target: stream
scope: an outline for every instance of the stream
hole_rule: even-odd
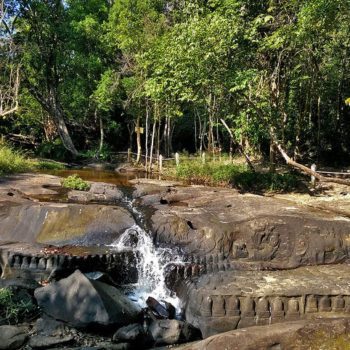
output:
[[[165,301],[172,304],[176,309],[179,314],[181,306],[179,298],[166,287],[165,279],[168,266],[175,263],[178,265],[183,264],[181,251],[175,248],[156,246],[153,241],[152,234],[147,227],[148,208],[137,206],[132,198],[132,187],[128,181],[135,178],[139,178],[140,174],[130,174],[126,175],[117,173],[112,171],[83,169],[71,169],[69,170],[50,171],[49,174],[64,177],[77,174],[85,180],[89,181],[110,183],[116,185],[123,192],[124,196],[123,200],[119,203],[112,203],[126,208],[131,213],[135,220],[136,224],[126,230],[113,242],[105,247],[112,252],[133,252],[135,257],[138,279],[136,283],[123,285],[122,287],[130,299],[141,307],[146,307],[146,301],[149,295],[159,301]],[[39,198],[43,201],[66,201],[66,191],[63,189],[58,194]]]

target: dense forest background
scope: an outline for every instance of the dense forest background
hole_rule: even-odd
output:
[[[40,156],[65,159],[82,154],[104,157],[110,152],[131,149],[144,154],[160,153],[167,156],[176,151],[200,152],[235,151],[240,149],[249,154],[258,154],[274,159],[277,143],[295,160],[301,162],[344,163],[350,161],[350,110],[348,106],[350,93],[350,0],[344,0],[101,0],[6,0],[1,2],[0,55],[0,133],[9,140],[32,150]],[[233,132],[231,139],[225,124]]]

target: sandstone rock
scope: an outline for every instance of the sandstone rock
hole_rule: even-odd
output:
[[[89,191],[81,191],[73,190],[68,193],[68,197],[71,201],[84,202],[115,202],[120,200],[123,198],[123,194],[116,185],[109,184],[107,183],[93,182],[90,187]]]
[[[220,349],[231,350],[268,350],[289,349],[293,350],[326,349],[347,349],[350,341],[350,319],[329,319],[327,320],[307,320],[266,326],[254,327],[242,330],[232,331],[216,335],[199,342],[182,346],[177,349],[181,350],[216,350]]]
[[[140,309],[115,288],[98,281],[91,281],[78,270],[68,277],[44,287],[35,290],[35,297],[39,305],[47,315],[66,322],[75,327],[86,327],[94,325],[116,325],[123,326],[134,322],[138,320]]]
[[[54,347],[60,345],[65,345],[73,341],[74,339],[72,336],[60,337],[42,336],[39,335],[31,337],[28,343],[29,346],[34,349],[46,349]]]
[[[0,241],[12,241],[33,243],[38,242],[43,243],[76,244],[83,245],[110,244],[126,229],[130,227],[135,223],[130,213],[125,209],[120,207],[96,205],[62,204],[47,203],[39,204],[29,204],[6,206],[0,207]]]
[[[291,268],[303,265],[333,263],[346,261],[349,257],[350,225],[348,218],[322,211],[318,211],[284,200],[248,194],[243,195],[234,190],[218,188],[198,187],[176,187],[170,189],[166,193],[145,195],[141,198],[143,204],[151,205],[156,210],[151,219],[152,227],[158,242],[179,245],[185,248],[189,253],[206,254],[220,253],[230,259],[254,262],[263,262],[266,267],[277,268]]]
[[[21,347],[25,342],[27,339],[27,330],[25,327],[21,327],[5,325],[4,326],[0,326],[0,349],[4,349],[8,350],[17,349]]]
[[[350,312],[350,298],[349,281],[350,267],[346,264],[340,265],[330,265],[301,267],[293,270],[261,271],[222,271],[203,275],[191,283],[189,280],[183,282],[184,290],[176,294],[183,297],[186,301],[185,313],[187,322],[200,329],[204,338],[220,333],[235,329],[280,322],[285,322],[303,319],[342,317]]]
[[[157,345],[169,345],[187,342],[194,340],[199,338],[199,332],[193,327],[188,323],[176,320],[156,320],[151,323],[148,330],[156,346]]]
[[[142,341],[145,336],[145,333],[143,328],[142,325],[138,324],[130,324],[130,325],[120,328],[114,333],[113,338],[112,338],[114,342],[122,343],[123,342],[138,342]]]

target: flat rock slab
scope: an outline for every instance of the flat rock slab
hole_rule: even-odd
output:
[[[51,189],[46,188],[52,186],[61,186],[60,177],[56,176],[43,174],[24,173],[20,174],[12,175],[0,178],[0,191],[3,190],[14,189],[28,196],[56,194],[57,192]]]
[[[88,245],[101,244],[110,244],[126,229],[135,224],[134,220],[129,212],[124,208],[113,206],[91,205],[43,203],[29,203],[31,204],[16,205],[12,206],[6,205],[0,206],[0,241],[25,242],[31,243],[68,244]]]
[[[288,296],[288,297],[312,294],[319,295],[350,295],[350,266],[346,264],[336,265],[322,265],[306,267],[302,267],[291,270],[263,271],[233,271],[221,272],[201,276],[196,283],[196,288],[201,292],[213,295],[231,295],[256,297],[273,296]]]
[[[231,331],[213,336],[199,342],[183,346],[176,348],[179,350],[216,350],[220,349],[231,350],[280,350],[284,349],[297,350],[341,349],[348,349],[350,341],[350,319],[325,319],[312,321],[312,320],[292,322],[287,323],[256,327],[252,327],[248,329]]]
[[[203,254],[221,253],[230,259],[260,262],[269,262],[271,268],[292,268],[304,265],[344,262],[349,259],[350,233],[350,219],[327,211],[317,210],[285,200],[248,194],[243,195],[234,190],[218,188],[198,187],[171,187],[164,191],[141,196],[142,203],[152,207],[156,210],[151,219],[153,230],[159,242],[180,245],[189,253]]]

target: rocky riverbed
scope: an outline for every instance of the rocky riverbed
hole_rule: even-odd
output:
[[[350,202],[345,188],[336,194],[328,192],[316,196],[304,195],[282,195],[271,197],[249,194],[241,194],[232,189],[186,186],[173,181],[143,180],[131,180],[128,184],[129,203],[125,202],[125,193],[117,186],[109,183],[93,182],[89,191],[70,191],[61,189],[60,177],[38,174],[23,174],[0,179],[0,257],[1,274],[0,287],[10,288],[14,294],[25,293],[35,307],[35,314],[21,320],[22,324],[4,325],[0,327],[0,349],[33,348],[52,348],[139,349],[188,342],[202,337],[207,339],[187,345],[183,349],[313,349],[331,339],[326,348],[349,342],[350,282],[348,267],[350,247]],[[137,254],[112,251],[107,247],[141,219],[135,214],[141,208],[148,208],[142,222],[152,231],[154,244],[181,252],[181,262],[169,263],[164,277],[168,288],[180,298],[183,316],[175,315],[170,304],[149,300],[144,309],[130,300],[123,285],[137,281]]]

